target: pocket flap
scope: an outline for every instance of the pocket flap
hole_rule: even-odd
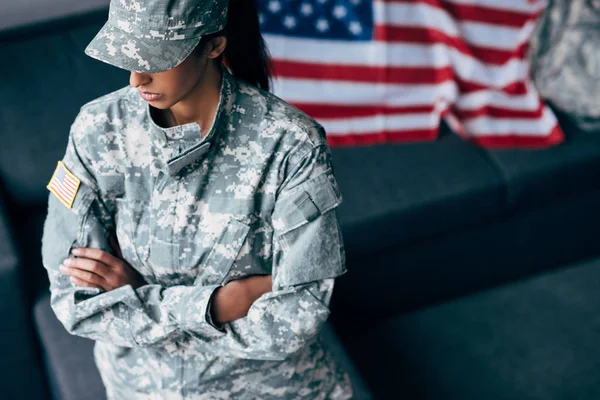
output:
[[[272,216],[273,226],[275,235],[283,235],[288,232],[316,219],[316,218],[342,203],[343,199],[336,180],[330,167],[326,172],[316,177],[305,182],[293,189],[291,193],[285,195],[277,200]]]

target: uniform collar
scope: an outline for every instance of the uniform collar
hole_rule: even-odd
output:
[[[154,145],[161,150],[164,166],[169,175],[174,176],[184,167],[200,159],[214,146],[216,139],[226,127],[225,119],[230,112],[233,106],[236,84],[235,79],[225,66],[221,65],[222,72],[220,96],[217,110],[210,129],[206,136],[202,138],[201,130],[199,124],[195,122],[164,128],[156,124],[150,113],[150,103],[145,102],[145,111],[150,127],[151,138]]]

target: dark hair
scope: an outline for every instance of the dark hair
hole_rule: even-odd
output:
[[[261,33],[256,0],[229,0],[227,24],[224,30],[204,36],[198,45],[202,50],[208,41],[216,37],[225,35],[227,39],[227,45],[224,52],[225,61],[234,76],[269,92],[272,69],[271,58]],[[221,63],[223,55],[217,60]]]

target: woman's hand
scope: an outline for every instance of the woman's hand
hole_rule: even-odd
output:
[[[70,276],[73,283],[79,286],[90,287],[95,287],[109,291],[129,284],[135,289],[146,284],[142,276],[123,259],[119,246],[115,239],[111,237],[111,243],[118,257],[116,257],[107,252],[97,249],[87,248],[74,248],[71,252],[76,258],[71,257],[65,260],[59,269],[65,274]]]
[[[212,319],[215,323],[220,325],[246,316],[252,304],[261,296],[265,293],[272,291],[272,275],[264,276],[252,276],[242,279],[232,281],[215,291],[210,310]]]

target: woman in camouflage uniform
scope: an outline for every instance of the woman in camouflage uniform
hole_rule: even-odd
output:
[[[50,278],[52,308],[69,333],[96,340],[93,354],[110,399],[347,399],[353,394],[350,378],[317,334],[327,318],[335,278],[346,272],[343,242],[336,210],[342,199],[334,174],[324,129],[311,118],[269,92],[269,62],[260,31],[255,3],[248,0],[145,0],[112,0],[108,21],[86,49],[86,54],[131,72],[130,85],[84,104],[71,127],[67,148],[49,183],[49,203],[42,244],[43,261]]]

